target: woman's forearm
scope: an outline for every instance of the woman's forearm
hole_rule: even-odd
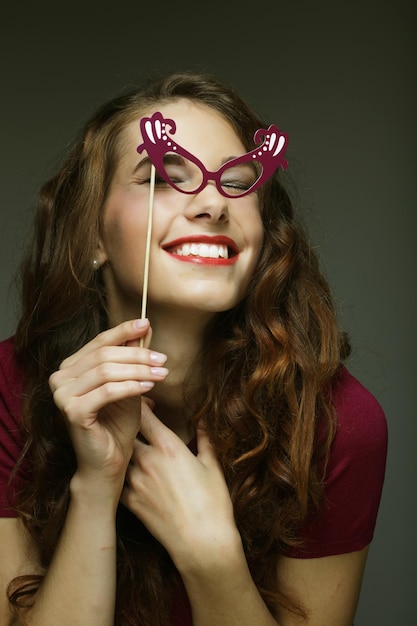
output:
[[[112,496],[100,497],[82,488],[74,487],[72,491],[72,497],[64,527],[52,561],[35,599],[34,606],[27,618],[30,626],[102,626],[113,626],[116,588],[116,548],[115,507]]]
[[[185,585],[192,609],[193,621],[194,626],[252,626],[278,626],[278,622],[272,617],[252,579],[242,547],[238,545],[232,550],[226,549],[223,554],[214,551],[209,561],[205,563],[188,563],[181,567],[181,574]]]

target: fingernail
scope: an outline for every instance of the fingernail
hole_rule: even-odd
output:
[[[166,376],[168,373],[168,369],[163,367],[151,367],[151,373],[157,376]]]
[[[142,388],[147,389],[151,389],[154,385],[155,383],[151,381],[141,381],[140,384]]]
[[[150,354],[150,360],[155,363],[160,364],[164,364],[167,359],[167,357],[165,354],[153,351],[151,351]]]
[[[134,328],[139,329],[137,330],[142,329],[148,326],[148,319],[144,318],[145,319],[137,319],[133,321]]]

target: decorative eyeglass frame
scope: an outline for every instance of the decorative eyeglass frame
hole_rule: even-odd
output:
[[[143,117],[140,121],[140,126],[143,142],[137,148],[138,154],[146,150],[150,160],[155,167],[159,175],[173,188],[185,194],[197,194],[206,186],[209,180],[214,181],[219,192],[224,196],[230,198],[239,198],[255,191],[268,180],[279,167],[286,169],[288,165],[284,155],[288,142],[288,135],[280,131],[277,126],[272,124],[267,129],[259,128],[254,135],[254,142],[261,145],[248,152],[225,163],[216,171],[208,171],[200,160],[170,138],[167,133],[167,127],[171,127],[170,134],[174,134],[176,130],[176,125],[174,120],[163,117],[160,112],[154,112],[151,117]],[[164,163],[164,156],[168,153],[178,154],[196,165],[202,173],[202,182],[195,190],[189,191],[177,186],[166,173]],[[229,194],[221,184],[221,177],[225,170],[243,163],[252,162],[261,164],[262,168],[261,174],[251,186],[240,193]]]

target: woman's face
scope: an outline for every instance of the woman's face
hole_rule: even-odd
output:
[[[263,239],[263,229],[256,192],[240,198],[227,198],[220,194],[214,183],[210,181],[199,193],[189,196],[157,181],[154,194],[152,236],[150,250],[148,305],[149,311],[166,310],[170,312],[184,310],[213,314],[234,307],[244,296],[258,259]],[[138,155],[137,147],[143,141],[138,120],[126,127],[122,139],[119,160],[104,207],[99,259],[103,264],[111,321],[115,323],[140,316],[150,191],[148,162],[146,151]],[[165,118],[171,118],[176,122],[175,142],[196,156],[209,171],[215,171],[227,160],[245,153],[245,148],[233,129],[221,115],[208,107],[184,100],[160,105],[147,112],[148,116],[158,109]]]

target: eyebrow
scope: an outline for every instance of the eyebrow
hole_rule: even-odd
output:
[[[146,156],[142,158],[136,165],[133,172],[135,174],[143,165],[150,164],[152,165],[152,163],[149,157],[150,156]]]
[[[240,163],[239,162],[239,166],[248,166],[254,168],[256,161],[253,159],[248,158],[248,159]],[[230,161],[232,161],[246,155],[247,153],[242,154],[244,155],[233,156],[229,157],[226,159],[222,161],[221,167]]]
[[[258,176],[259,174],[259,168],[261,167],[259,163],[255,160],[247,158],[249,159],[240,163],[236,166],[234,167],[240,167],[238,168],[245,167],[251,169],[254,173],[254,174]],[[223,161],[221,167],[225,164],[236,159],[241,158],[238,156],[232,156]],[[239,155],[243,156],[248,153],[244,153],[244,155]]]
[[[164,161],[167,162],[174,163],[183,162],[187,160],[186,158],[181,155],[177,154],[173,152],[168,152],[164,154]],[[146,155],[137,163],[134,169],[135,174],[143,165],[154,165],[149,156]],[[165,158],[168,157],[168,159]]]

